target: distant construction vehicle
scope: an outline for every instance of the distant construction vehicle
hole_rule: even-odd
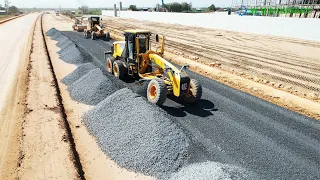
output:
[[[189,77],[184,70],[190,66],[186,65],[179,69],[163,58],[164,48],[164,37],[162,37],[162,44],[160,52],[156,52],[151,49],[150,39],[151,35],[150,31],[138,30],[128,30],[124,32],[125,37],[125,41],[118,41],[113,43],[112,51],[105,52],[105,58],[107,61],[107,71],[114,74],[115,77],[124,80],[130,76],[136,79],[143,80],[150,80],[147,89],[147,97],[150,102],[161,106],[166,100],[168,94],[172,94],[176,97],[182,98],[186,103],[195,103],[202,97],[202,87],[196,80]],[[157,34],[156,36],[156,42],[160,42]],[[112,54],[112,57],[111,57],[107,54]]]
[[[87,27],[87,25],[83,24],[83,17],[77,17],[76,16],[75,21],[72,27],[74,31],[83,32],[84,32],[84,31]]]
[[[98,38],[101,38],[107,41],[111,40],[110,39],[110,33],[105,30],[104,26],[101,22],[101,18],[98,16],[90,16],[85,19],[85,24],[86,22],[87,27],[88,28],[84,29],[84,36],[87,38],[91,37],[92,40],[94,40]]]

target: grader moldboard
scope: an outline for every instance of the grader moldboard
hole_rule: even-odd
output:
[[[90,38],[90,36],[92,40],[94,40],[98,38],[101,38],[107,41],[111,40],[110,39],[110,33],[106,31],[103,24],[101,22],[101,18],[98,16],[92,16],[85,18],[85,19],[87,26],[87,27],[84,31],[84,35],[86,38]]]
[[[114,42],[111,51],[105,53],[105,58],[107,61],[107,71],[114,74],[114,76],[120,79],[125,80],[129,75],[139,80],[145,80],[149,81],[147,89],[147,99],[154,104],[161,105],[165,102],[168,94],[172,94],[177,97],[181,98],[186,102],[192,104],[197,102],[202,97],[202,87],[195,79],[191,79],[184,70],[190,66],[186,65],[179,69],[163,58],[164,50],[164,37],[162,37],[162,44],[160,52],[156,52],[151,49],[150,39],[151,35],[150,31],[140,30],[128,30],[124,32],[125,41],[120,41]],[[156,34],[156,42],[159,42],[159,36]]]

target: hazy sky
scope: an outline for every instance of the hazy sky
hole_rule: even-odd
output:
[[[82,5],[88,5],[88,6],[93,8],[98,7],[112,7],[116,2],[118,5],[120,1],[122,1],[123,5],[123,7],[127,7],[132,4],[134,4],[140,7],[148,6],[153,7],[156,3],[160,3],[161,5],[161,0],[15,0],[10,0],[11,4],[16,6],[20,8],[25,7],[30,7],[28,8],[35,7],[42,8],[46,7],[51,8],[58,8],[60,3],[61,7],[69,8],[78,7]],[[233,0],[164,0],[165,3],[176,2],[192,2],[193,6],[196,7],[208,6],[213,3],[217,6],[230,6],[232,1]],[[0,0],[0,4],[4,5],[4,0]]]

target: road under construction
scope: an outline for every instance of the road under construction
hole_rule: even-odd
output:
[[[0,32],[14,34],[14,38],[1,35],[1,47],[1,98],[6,100],[1,104],[0,129],[0,179],[117,179],[307,179],[320,179],[319,167],[320,144],[319,84],[318,76],[320,67],[319,51],[320,43],[316,41],[243,33],[212,29],[142,21],[113,17],[103,17],[102,23],[111,36],[110,40],[85,38],[83,32],[78,32],[73,29],[74,22],[62,15],[58,16],[51,13],[34,13],[0,24]],[[124,32],[138,34],[136,29],[146,29],[149,34],[164,36],[164,50],[160,51],[162,44],[156,38],[150,37],[150,49],[164,54],[151,55],[150,61],[165,60],[174,67],[161,68],[154,74],[138,75],[151,78],[164,69],[169,72],[183,70],[191,79],[195,79],[202,87],[202,95],[195,104],[189,104],[173,94],[169,95],[163,103],[158,104],[149,99],[150,80],[136,81],[129,79],[119,79],[120,75],[108,69],[108,58],[117,51],[115,47],[124,41],[129,44],[132,40],[139,46],[139,37],[122,36]],[[140,60],[146,55],[138,48],[134,59],[138,66],[131,62],[125,65],[133,71],[140,66]],[[168,88],[174,83],[166,79]],[[180,68],[189,63],[190,69]],[[25,28],[22,33],[16,26]]]

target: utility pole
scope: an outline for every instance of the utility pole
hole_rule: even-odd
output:
[[[59,11],[61,14],[61,7],[59,3]]]
[[[5,0],[4,3],[5,1],[5,8],[7,12],[8,13],[10,5],[10,4],[9,0]]]

